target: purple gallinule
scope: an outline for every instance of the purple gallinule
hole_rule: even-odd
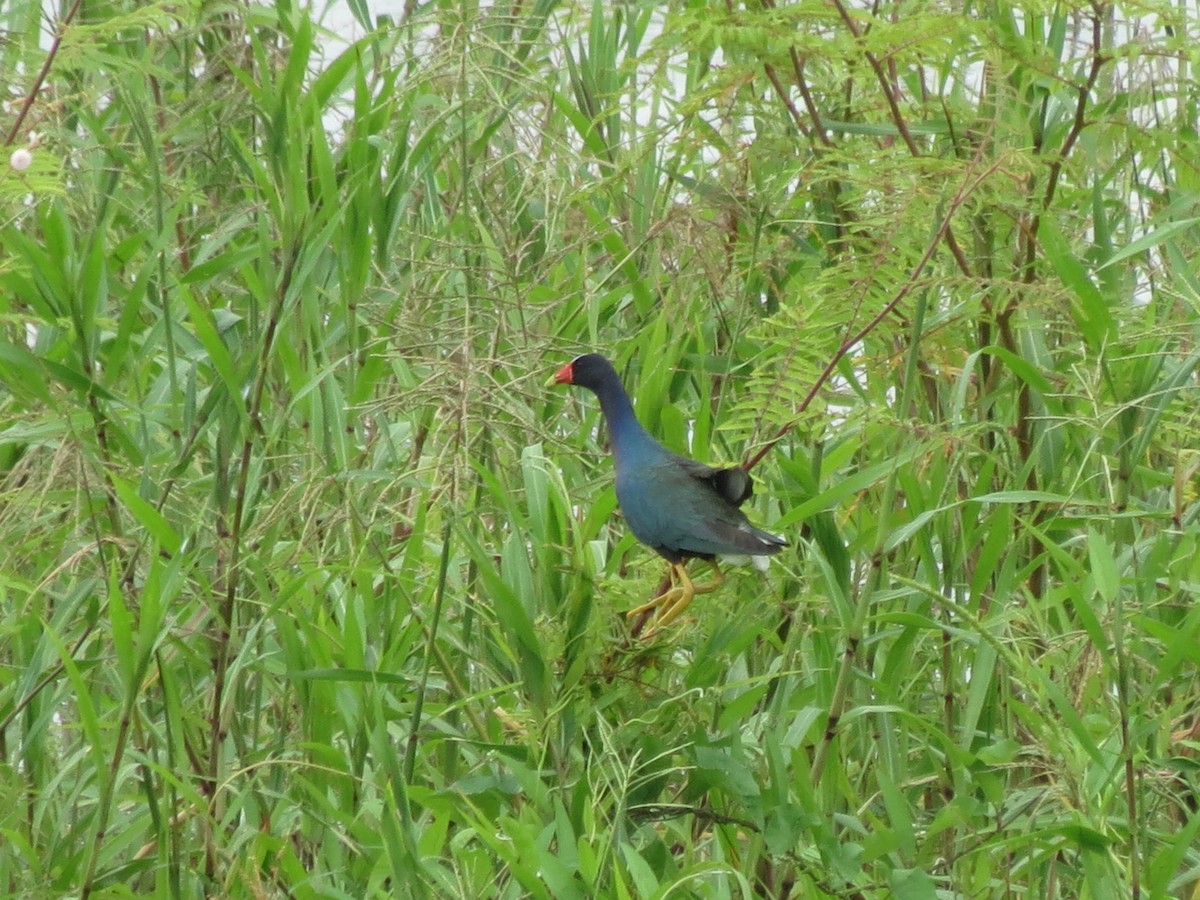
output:
[[[742,467],[715,468],[673,453],[646,432],[637,419],[628,396],[609,360],[596,354],[584,354],[560,369],[547,384],[571,384],[587,388],[597,395],[607,424],[615,466],[616,495],[627,524],[637,539],[661,555],[670,565],[670,586],[658,596],[627,613],[630,618],[657,610],[653,630],[666,626],[685,610],[696,594],[712,592],[723,584],[724,576],[716,562],[717,555],[767,555],[779,552],[787,541],[753,526],[738,508],[753,493],[749,475]],[[693,557],[707,561],[715,572],[713,581],[698,586],[689,577],[684,563]]]

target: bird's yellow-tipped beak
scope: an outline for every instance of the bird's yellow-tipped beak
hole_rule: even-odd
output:
[[[546,381],[544,387],[552,387],[561,384],[569,384],[573,383],[573,374],[572,363],[568,363],[559,370]]]

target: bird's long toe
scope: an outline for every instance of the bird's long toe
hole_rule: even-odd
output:
[[[715,561],[708,561],[713,571],[713,577],[711,581],[701,585],[694,585],[693,588],[695,594],[710,593],[716,591],[723,585],[726,579],[725,575],[718,565]]]
[[[672,587],[648,601],[626,612],[627,619],[633,619],[648,612],[655,611],[661,616],[664,608],[670,608],[676,601],[676,596],[682,589],[678,587]]]
[[[674,596],[667,596],[666,601],[659,606],[659,610],[649,630],[644,634],[647,638],[660,629],[664,628],[681,615],[690,604],[695,594],[695,590],[688,590],[681,586],[667,593]]]
[[[630,620],[654,611],[654,618],[650,626],[640,637],[648,638],[678,618],[690,604],[698,590],[681,564],[672,564],[670,572],[672,586],[654,598],[630,611],[627,616]]]

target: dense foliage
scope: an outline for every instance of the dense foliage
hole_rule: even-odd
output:
[[[1199,775],[1200,553],[1200,274],[1200,12],[1193,2],[625,2],[409,2],[375,22],[359,0],[333,10],[360,36],[348,43],[299,5],[159,0],[0,4],[0,64],[7,84],[0,189],[0,889],[5,896],[442,897],[1177,897],[1200,891]],[[595,402],[541,383],[583,348],[614,358],[650,431],[706,462],[748,462],[758,482],[750,516],[795,541],[764,575],[742,569],[667,634],[636,641],[622,615],[656,589],[663,565],[621,527]]]

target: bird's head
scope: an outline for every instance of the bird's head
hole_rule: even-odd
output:
[[[576,385],[596,391],[602,384],[616,379],[616,371],[608,360],[597,354],[583,354],[561,368],[548,382],[548,386],[564,384]]]

